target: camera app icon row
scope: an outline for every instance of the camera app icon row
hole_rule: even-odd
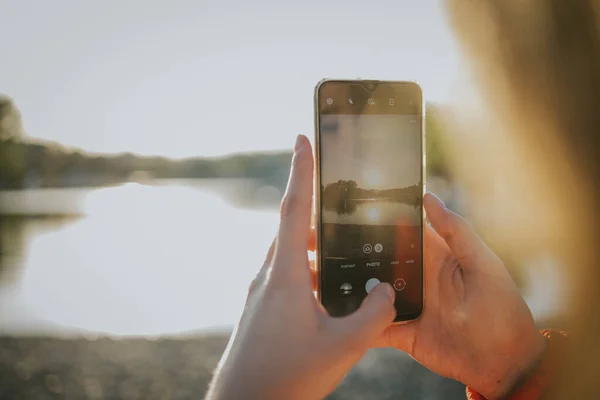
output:
[[[383,250],[383,245],[379,243],[378,243],[374,245],[374,246],[370,244],[364,244],[363,247],[363,252],[366,254],[370,254],[373,250],[377,253],[381,253]]]

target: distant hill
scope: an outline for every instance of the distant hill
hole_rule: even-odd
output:
[[[280,189],[285,188],[292,152],[273,152],[234,154],[222,157],[195,157],[180,159],[172,159],[160,156],[142,156],[131,153],[109,154],[95,154],[62,145],[57,143],[35,140],[25,135],[22,127],[20,112],[9,97],[0,97],[0,190],[31,188],[101,186],[146,179],[199,178],[253,178]],[[443,154],[436,139],[439,126],[434,117],[436,108],[430,105],[427,119],[428,139],[433,143],[428,143],[428,172],[438,175],[446,172]]]

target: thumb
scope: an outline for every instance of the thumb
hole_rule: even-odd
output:
[[[384,330],[389,326],[396,316],[396,311],[394,306],[395,292],[392,286],[388,283],[379,283],[363,301],[359,309],[354,313],[344,318],[343,321],[352,336],[361,342],[366,343],[370,343],[378,339]]]

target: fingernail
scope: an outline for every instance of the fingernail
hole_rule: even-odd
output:
[[[438,196],[431,192],[428,192],[429,197],[431,197],[438,205],[440,207],[444,209],[446,209],[446,205],[445,204]]]
[[[298,134],[300,135],[297,135],[294,147],[294,152],[297,153],[305,146],[305,142],[303,136],[303,135]]]

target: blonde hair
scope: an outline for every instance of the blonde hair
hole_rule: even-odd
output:
[[[600,392],[600,287],[600,184],[600,24],[600,2],[593,0],[566,1],[562,0],[452,0],[447,3],[450,19],[481,90],[483,101],[493,113],[486,115],[486,124],[461,125],[455,132],[456,143],[453,147],[456,172],[464,181],[473,198],[473,208],[491,240],[507,246],[520,255],[530,251],[551,250],[560,261],[570,293],[567,315],[572,344],[562,381],[552,393],[558,397],[593,398]]]

